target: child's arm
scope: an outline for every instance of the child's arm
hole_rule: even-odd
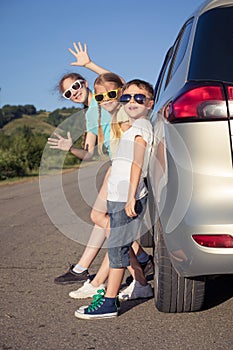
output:
[[[125,209],[127,216],[132,217],[137,216],[137,214],[135,211],[136,195],[136,191],[139,183],[141,172],[142,166],[143,164],[145,151],[147,143],[146,142],[142,137],[143,136],[136,136],[134,142],[134,157],[133,162],[131,168],[130,181],[130,185],[128,195],[128,199],[126,204]]]
[[[60,135],[54,132],[54,136],[56,136],[56,138],[48,138],[48,143],[50,146],[50,148],[57,149],[64,151],[69,151],[78,158],[84,160],[88,160],[92,159],[94,152],[95,145],[97,136],[90,132],[87,133],[85,141],[85,145],[84,149],[80,149],[73,146],[73,143],[70,132],[67,132],[67,138],[64,138]]]
[[[87,47],[87,46],[85,43],[83,48],[82,45],[79,41],[78,44],[78,45],[74,42],[73,44],[75,51],[73,49],[69,48],[69,51],[73,54],[76,59],[76,61],[71,63],[72,66],[81,66],[86,67],[86,68],[91,70],[100,75],[101,74],[109,72],[109,70],[107,70],[94,63],[90,58],[88,54]]]

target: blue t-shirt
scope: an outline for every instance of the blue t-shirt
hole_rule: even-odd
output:
[[[87,110],[85,115],[86,119],[86,131],[98,136],[98,123],[99,113],[101,113],[101,123],[100,123],[102,127],[104,135],[104,144],[110,156],[110,139],[111,121],[112,119],[110,113],[108,112],[104,109],[99,106],[97,102],[93,97],[90,104],[90,105]],[[98,109],[101,108],[100,110]]]

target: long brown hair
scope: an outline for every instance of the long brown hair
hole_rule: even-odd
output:
[[[102,85],[104,86],[106,82],[114,83],[116,89],[121,88],[122,88],[123,84],[123,82],[121,78],[117,75],[113,73],[109,72],[108,73],[104,73],[98,76],[95,81],[94,84],[94,88],[98,85]],[[103,150],[102,149],[104,141],[104,134],[103,129],[101,123],[101,107],[99,104],[98,109],[98,150],[99,154],[103,154]],[[120,125],[117,121],[117,117],[115,112],[112,117],[111,126],[111,131],[113,132],[114,138],[115,139],[117,139],[121,137],[121,130]]]

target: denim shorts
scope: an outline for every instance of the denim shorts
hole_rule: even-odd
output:
[[[137,238],[138,234],[142,221],[146,209],[147,197],[148,196],[144,196],[143,198],[136,201],[135,209],[138,216],[132,218],[127,216],[125,210],[126,202],[117,202],[107,201],[107,207],[108,213],[110,217],[110,234],[108,240],[108,251],[110,266],[112,268],[119,268],[126,267],[130,265],[129,250],[132,244]]]

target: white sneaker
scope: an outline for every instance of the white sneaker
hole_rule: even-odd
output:
[[[92,286],[89,279],[85,282],[84,282],[83,286],[78,289],[74,291],[71,291],[69,294],[70,297],[75,299],[79,299],[90,298],[97,293],[98,290],[105,289],[105,285],[103,284],[97,287]]]
[[[120,300],[130,300],[142,298],[149,298],[153,296],[153,290],[150,284],[149,283],[146,285],[145,286],[141,285],[138,281],[134,280],[133,280],[130,285],[119,293],[119,295],[118,295]]]

